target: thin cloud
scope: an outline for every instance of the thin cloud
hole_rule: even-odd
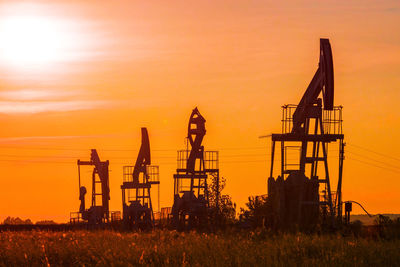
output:
[[[93,135],[74,135],[52,136],[33,136],[11,137],[6,137],[0,138],[0,143],[3,144],[18,142],[25,141],[32,141],[51,140],[56,140],[77,139],[82,139],[103,138],[111,138],[120,137],[118,138],[125,137],[131,137],[131,134],[95,134]]]
[[[98,101],[100,100],[92,101],[42,101],[38,102],[34,101],[29,102],[13,101],[0,101],[0,113],[7,114],[35,113],[50,112],[62,112],[82,110],[86,110],[106,108],[110,107],[111,103],[108,101]]]
[[[70,96],[74,96],[75,94],[74,93],[70,91],[50,90],[27,89],[23,89],[21,90],[16,90],[4,91],[0,92],[0,99],[9,100],[23,101],[32,100],[54,100],[59,99]]]

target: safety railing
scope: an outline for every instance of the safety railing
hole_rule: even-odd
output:
[[[133,180],[133,176],[132,176],[133,174],[134,166],[123,166],[123,182],[132,182]]]
[[[219,169],[219,152],[217,151],[205,151],[205,158],[204,156],[205,168],[207,170],[212,170]]]
[[[147,181],[152,182],[158,182],[160,181],[159,174],[159,166],[155,165],[148,165],[147,167],[146,165],[146,170],[149,180]],[[123,182],[132,182],[133,180],[133,176],[134,166],[123,166]]]
[[[110,216],[111,222],[120,221],[122,217],[121,215],[121,211],[110,211]]]
[[[217,151],[204,151],[203,157],[204,161],[204,165],[205,171],[210,170],[214,170],[219,168],[219,152]],[[177,169],[186,169],[187,167],[187,161],[189,157],[190,153],[190,150],[178,150],[177,155]]]
[[[297,107],[297,105],[292,104],[288,104],[283,106],[282,107],[282,133],[284,134],[289,133],[292,131],[293,125],[293,115]]]
[[[343,132],[342,124],[343,122],[342,115],[342,111],[343,107],[342,106],[338,106],[333,108],[333,110],[323,110],[323,114],[322,118],[324,130],[325,135],[326,134],[342,134]]]
[[[83,215],[79,212],[70,212],[70,223],[72,224],[79,223],[83,221],[82,216]]]
[[[187,161],[189,157],[190,151],[188,150],[178,150],[177,153],[177,169],[186,169],[187,167]]]
[[[159,170],[159,166],[155,165],[149,165],[145,168],[147,169],[147,173],[149,180],[149,182],[159,182],[160,180]]]
[[[324,134],[343,134],[343,129],[342,125],[343,123],[342,112],[343,106],[335,106],[332,110],[328,110],[322,109],[322,122],[323,126]],[[291,133],[293,126],[293,115],[298,105],[290,104],[286,105],[282,106],[282,118],[281,120],[282,124],[281,126],[283,134]]]

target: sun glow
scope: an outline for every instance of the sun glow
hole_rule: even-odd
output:
[[[71,51],[76,45],[76,37],[69,27],[68,23],[58,19],[40,16],[10,16],[0,19],[0,61],[18,67],[40,67],[47,66],[53,63],[70,60],[73,55]]]

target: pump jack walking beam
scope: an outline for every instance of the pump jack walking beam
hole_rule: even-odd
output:
[[[307,110],[311,105],[315,104],[321,92],[323,97],[324,107],[325,110],[332,110],[334,105],[334,84],[333,61],[331,47],[328,39],[320,39],[320,57],[319,66],[314,76],[302,98],[295,111],[293,115],[293,124],[292,133],[301,133],[305,129],[301,127],[305,122],[308,115]]]

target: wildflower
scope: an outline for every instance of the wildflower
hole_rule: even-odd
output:
[[[139,263],[142,264],[144,263],[144,256],[145,250],[143,250],[141,256],[139,260]]]
[[[355,242],[348,241],[347,244],[350,246],[354,247],[355,246]]]
[[[183,252],[182,266],[185,266],[186,264],[185,256],[185,252]]]
[[[50,267],[50,264],[47,256],[46,253],[44,244],[42,244],[42,248],[44,255],[44,257],[46,262],[46,266],[49,267]]]

